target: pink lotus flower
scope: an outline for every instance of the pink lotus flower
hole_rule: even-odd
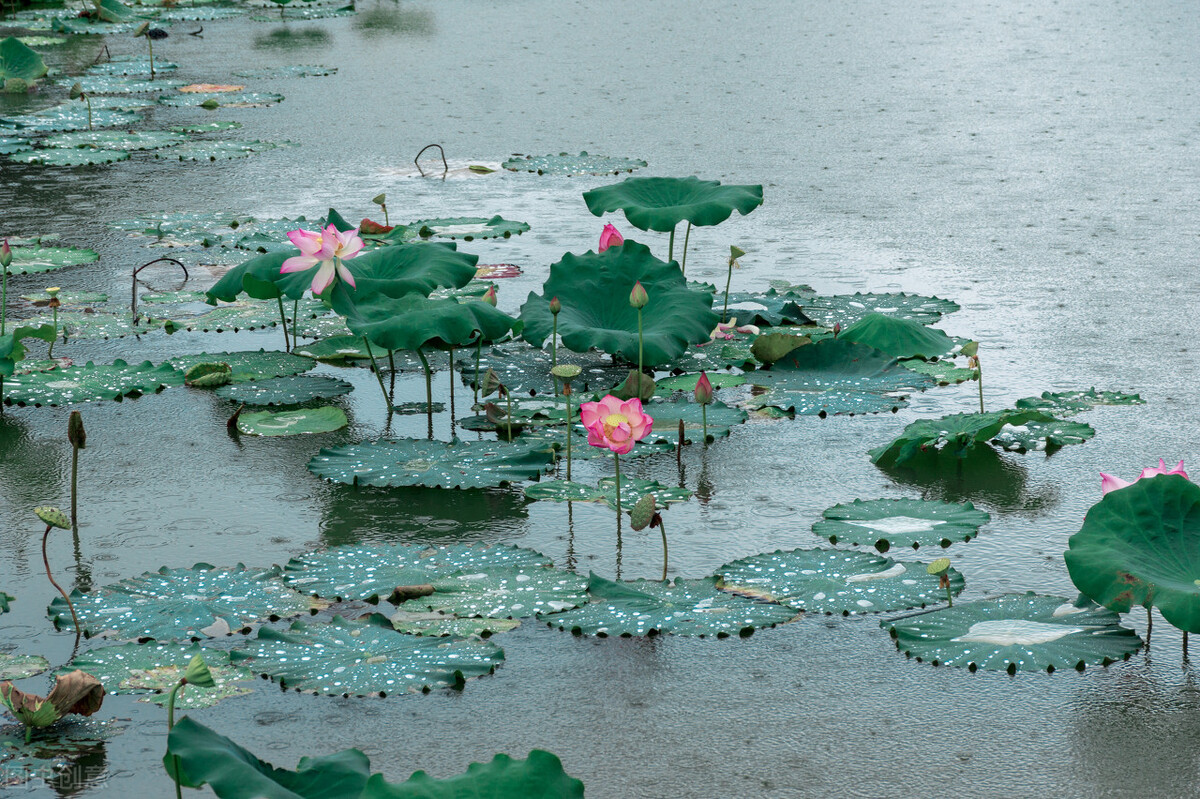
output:
[[[702,371],[694,390],[694,396],[697,403],[704,404],[710,404],[713,400],[713,388],[711,382],[707,376],[706,371]]]
[[[624,241],[623,237],[613,225],[610,223],[605,225],[600,236],[599,243],[598,252],[603,252],[611,246],[616,246],[621,245]]]
[[[643,412],[641,401],[635,398],[624,401],[607,394],[601,401],[584,403],[580,407],[581,419],[588,433],[588,444],[598,447],[605,447],[618,454],[625,454],[631,451],[635,443],[645,437],[652,427],[653,418]]]
[[[286,233],[288,237],[301,251],[302,255],[286,259],[282,264],[281,273],[304,271],[319,265],[311,286],[314,296],[323,293],[339,276],[352,286],[356,285],[353,277],[342,261],[357,256],[365,244],[358,235],[358,229],[342,232],[330,223],[323,231],[314,232],[300,229]]]
[[[754,325],[746,325],[738,326],[736,316],[728,322],[719,322],[716,328],[710,334],[710,341],[696,346],[703,346],[714,341],[721,340],[733,340],[735,337],[735,333],[750,335],[759,335],[761,331],[759,327]]]
[[[1134,481],[1129,482],[1105,473],[1101,473],[1102,483],[1102,493],[1106,494],[1112,491],[1126,487],[1141,479],[1162,474],[1176,474],[1189,478],[1183,467],[1184,463],[1182,459],[1173,469],[1168,471],[1165,460],[1160,458],[1159,467],[1146,467]]]

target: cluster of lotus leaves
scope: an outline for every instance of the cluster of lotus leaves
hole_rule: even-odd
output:
[[[176,708],[195,709],[213,706],[224,699],[252,692],[238,683],[252,679],[254,675],[248,670],[231,665],[228,651],[204,647],[199,644],[152,640],[141,643],[128,643],[91,649],[79,654],[67,665],[60,669],[59,673],[80,669],[98,678],[108,693],[134,695],[143,700],[165,706],[170,691],[184,675],[188,663],[197,655],[202,656],[215,681],[213,688],[190,684],[177,695]]]
[[[1055,418],[1038,411],[1008,409],[984,413],[964,413],[948,415],[937,419],[920,419],[910,424],[890,444],[871,450],[870,455],[873,462],[879,465],[898,465],[910,460],[923,451],[948,451],[959,457],[966,457],[975,444],[993,439],[1006,425],[1023,425],[1033,422],[1055,422]]]
[[[346,323],[352,332],[367,339],[370,343],[389,350],[418,350],[424,347],[447,348],[473,345],[481,338],[486,341],[494,341],[505,337],[513,328],[515,320],[488,303],[480,301],[459,302],[454,299],[432,299],[421,294],[408,294],[398,298],[378,294],[365,298],[349,299],[350,291],[338,286],[333,293],[334,310],[346,317]]]

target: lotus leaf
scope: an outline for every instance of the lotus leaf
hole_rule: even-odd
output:
[[[490,674],[504,659],[503,651],[491,643],[463,639],[440,640],[407,635],[395,631],[388,619],[378,613],[353,621],[337,616],[325,624],[296,621],[285,632],[262,626],[256,638],[231,651],[231,660],[268,676],[286,688],[330,695],[357,696],[426,692],[434,688],[462,688],[465,679]]]
[[[228,108],[244,108],[268,106],[284,101],[284,96],[276,93],[262,92],[189,92],[164,95],[157,100],[159,104],[176,107],[203,106],[210,101],[216,101],[217,107]]]
[[[952,383],[960,384],[969,380],[977,380],[979,376],[979,370],[974,368],[957,366],[952,359],[942,359],[934,361],[926,361],[922,359],[902,359],[898,362],[906,368],[928,376],[935,380],[938,386],[945,386]]]
[[[353,336],[345,323],[344,318],[336,314],[330,314],[308,320],[302,317],[288,328],[295,338],[305,338],[320,339],[338,337],[347,337],[361,341],[359,337]]]
[[[727,306],[723,293],[714,300],[714,304],[718,306],[725,312],[723,318],[735,317],[739,325],[774,326],[811,324],[811,320],[804,314],[800,304],[805,300],[805,296],[789,293],[782,293],[771,289],[764,293],[740,292],[729,292]]]
[[[11,246],[13,259],[8,269],[9,275],[16,275],[42,273],[70,266],[92,263],[100,258],[95,250],[70,247],[46,246],[35,244],[31,245]]]
[[[957,345],[944,331],[926,326],[913,320],[893,317],[878,313],[871,313],[841,330],[840,339],[858,343],[872,347],[894,358],[916,358],[931,359],[947,356]]]
[[[1089,410],[1098,405],[1133,405],[1146,404],[1140,395],[1109,391],[1097,391],[1094,387],[1086,391],[1074,391],[1057,393],[1043,392],[1041,396],[1021,399],[1015,403],[1015,408],[1037,410],[1062,416],[1070,415]]]
[[[619,174],[623,172],[631,172],[638,168],[648,166],[644,160],[605,156],[590,155],[586,152],[581,152],[576,156],[564,152],[556,155],[513,157],[501,163],[503,169],[515,172],[529,172],[539,174],[574,176],[579,175],[592,175]]]
[[[86,305],[92,305],[107,302],[108,295],[100,292],[80,291],[62,291],[56,295],[63,307]],[[21,295],[21,299],[28,301],[36,305],[45,306],[51,297],[44,291],[34,293]]]
[[[1056,420],[1049,422],[1031,422],[1021,425],[1012,425],[1004,427],[991,442],[1004,449],[1017,452],[1038,451],[1051,452],[1066,445],[1083,443],[1095,436],[1095,431],[1091,426],[1081,423]]]
[[[136,366],[117,359],[112,365],[97,365],[89,362],[84,366],[55,369],[51,371],[17,375],[5,379],[5,402],[18,405],[51,406],[102,400],[120,400],[125,397],[157,392],[168,386],[179,385],[182,381],[182,375],[168,364],[155,367],[149,360]]]
[[[870,454],[873,464],[902,464],[921,452],[936,451],[948,451],[959,457],[965,457],[976,443],[986,441],[994,437],[1007,425],[1024,425],[1030,422],[1054,422],[1053,418],[1037,411],[1004,410],[985,413],[965,413],[948,415],[938,419],[921,419],[909,424],[899,436],[888,445],[871,450]]]
[[[329,399],[347,394],[353,389],[353,385],[342,380],[322,375],[302,375],[300,376],[273,378],[259,381],[244,382],[224,387],[216,392],[217,396],[235,402],[262,406],[299,404],[317,399]]]
[[[803,312],[818,324],[828,328],[840,323],[844,329],[854,324],[869,314],[881,314],[891,317],[910,320],[925,324],[936,322],[944,315],[959,310],[959,305],[950,300],[903,293],[883,294],[865,294],[857,293],[853,295],[813,296],[802,303]]]
[[[315,362],[311,359],[283,352],[258,350],[258,351],[225,352],[210,354],[206,353],[178,356],[171,359],[167,362],[181,372],[198,363],[211,362],[222,362],[230,365],[233,373],[232,382],[239,383],[259,381],[272,378],[296,375],[307,371],[315,367]]]
[[[129,159],[129,153],[124,151],[103,149],[37,149],[10,155],[9,160],[20,163],[54,166],[86,166],[112,163]]]
[[[224,239],[243,227],[253,223],[253,217],[233,215],[225,213],[190,213],[173,212],[148,215],[114,222],[111,227],[155,239],[155,243],[167,246],[201,246],[210,247],[221,243]],[[172,132],[181,133],[189,132],[173,127]]]
[[[407,439],[381,440],[324,449],[308,463],[310,471],[325,479],[355,485],[386,486],[422,486],[448,488],[473,488],[494,487],[537,477],[552,467],[554,457],[552,453],[518,443],[494,442],[447,442]]]
[[[320,361],[366,360],[372,355],[377,358],[387,358],[388,350],[374,345],[370,345],[370,355],[367,350],[368,345],[363,343],[361,337],[350,335],[343,335],[322,339],[310,344],[302,344],[293,348],[293,353]]]
[[[4,786],[9,787],[34,782],[38,788],[67,784],[59,781],[61,774],[74,772],[80,776],[71,778],[70,789],[82,791],[94,788],[100,790],[112,773],[107,769],[95,771],[96,755],[103,752],[107,740],[124,731],[128,720],[67,717],[60,721],[44,735],[38,735],[35,730],[31,743],[25,743],[24,738],[6,737],[0,744],[0,771],[4,776]]]
[[[906,400],[892,396],[865,391],[848,390],[810,391],[793,391],[774,389],[752,397],[746,406],[756,410],[776,408],[790,416],[801,415],[815,415],[823,418],[834,415],[855,415],[872,413],[895,412],[909,404]]]
[[[265,68],[241,70],[234,70],[233,76],[245,79],[264,79],[293,78],[334,75],[338,72],[338,68],[318,65],[290,65]]]
[[[223,699],[250,693],[249,689],[239,687],[237,683],[255,677],[250,671],[229,665],[229,652],[185,643],[148,641],[144,643],[130,643],[91,649],[78,655],[58,672],[81,669],[98,678],[110,694],[143,695],[143,700],[165,706],[170,691],[184,675],[188,663],[198,654],[203,657],[217,685],[211,689],[190,685],[177,695],[176,708],[195,709],[213,706]]]
[[[513,278],[521,276],[523,272],[520,267],[512,264],[481,264],[477,267],[476,274],[476,279],[483,280],[489,280]]]
[[[399,610],[390,617],[393,626],[397,631],[408,634],[435,637],[472,637],[487,638],[496,633],[510,631],[520,626],[521,622],[514,619],[464,618],[435,612],[418,612]]]
[[[947,599],[945,589],[939,587],[939,576],[928,574],[923,563],[901,562],[864,552],[820,549],[798,549],[785,552],[764,553],[732,562],[718,569],[722,589],[764,601],[777,602],[805,612],[848,615],[909,609],[938,603]],[[951,589],[956,595],[963,590],[964,580],[957,570],[949,569]]]
[[[161,641],[228,635],[262,621],[288,617],[315,610],[319,606],[309,597],[296,593],[279,580],[280,569],[249,569],[240,564],[233,568],[220,569],[207,564],[197,564],[190,569],[170,569],[166,567],[84,594],[76,590],[72,592],[72,603],[88,637],[100,635],[121,639],[152,638]],[[63,597],[56,597],[49,607],[50,616],[57,629],[73,629],[71,614]]]
[[[48,132],[89,130],[89,118],[86,106],[79,103],[70,103],[52,107],[48,109],[17,116],[0,118],[0,125],[27,131]],[[93,109],[91,117],[91,128],[131,127],[142,121],[142,115],[132,111],[102,108],[93,99]]]
[[[703,413],[701,404],[686,399],[681,401],[669,401],[655,399],[643,404],[643,409],[653,418],[653,425],[649,440],[676,443],[678,439],[678,426],[680,419],[684,422],[685,430],[694,433],[701,430],[703,425]],[[746,411],[715,400],[707,406],[708,435],[714,437],[729,436],[731,426],[745,422],[749,418]]]
[[[354,333],[364,337],[371,343],[390,350],[418,350],[424,347],[444,348],[449,346],[460,347],[473,344],[481,338],[485,341],[495,341],[505,337],[512,329],[516,320],[485,302],[460,303],[454,300],[436,300],[417,294],[409,294],[396,299],[380,294],[364,297],[356,297],[335,287],[333,295],[333,304],[336,311],[346,317],[347,324]]]
[[[1060,597],[1039,595],[1030,592],[967,602],[901,620],[880,622],[895,640],[898,649],[910,657],[940,665],[999,671],[1054,671],[1065,667],[1083,671],[1086,665],[1105,665],[1125,659],[1140,648],[1142,642],[1133,630],[1121,626],[1118,614],[1095,606],[1079,607]]]
[[[550,373],[552,363],[550,351],[533,348],[518,342],[507,342],[490,346],[484,346],[481,353],[479,371],[481,376],[491,369],[495,371],[502,384],[514,395],[553,395],[555,391],[554,380]],[[605,392],[623,379],[629,370],[616,367],[595,353],[575,353],[559,347],[556,362],[561,365],[579,365],[582,373],[572,381],[573,392],[581,394]],[[455,364],[467,386],[473,385],[476,369],[474,356],[468,352]]]
[[[656,380],[656,387],[659,393],[665,393],[682,391],[693,392],[700,377],[699,373],[690,373]],[[706,374],[713,389],[741,386],[747,382],[747,378],[743,375],[738,375],[727,373]]]
[[[29,677],[35,676],[49,670],[51,664],[44,657],[38,656],[4,654],[0,652],[0,682],[23,679]]]
[[[886,552],[893,546],[910,546],[915,550],[922,545],[947,547],[957,541],[969,541],[977,535],[978,528],[990,520],[989,513],[976,509],[971,502],[957,503],[911,499],[881,499],[870,501],[856,500],[852,503],[837,505],[824,511],[823,520],[813,524],[813,533],[835,544],[872,545],[880,552]]]
[[[549,309],[549,298],[558,297],[563,307],[558,317],[558,331],[566,348],[582,353],[594,348],[637,364],[639,356],[638,311],[629,304],[629,293],[639,281],[650,297],[642,315],[644,348],[642,361],[648,366],[666,364],[684,353],[688,345],[707,341],[719,318],[711,310],[712,294],[690,290],[677,264],[658,261],[645,245],[628,240],[599,254],[590,251],[582,256],[569,253],[551,267],[550,278],[544,283],[542,296],[531,293],[521,309],[524,339],[539,348],[552,333],[554,319]]]
[[[752,351],[752,338],[735,337],[730,341],[717,341],[710,344],[704,343],[689,347],[680,357],[671,362],[669,368],[673,371],[695,372],[700,371],[715,371],[732,367],[748,370],[756,369],[759,364]]]
[[[244,434],[262,436],[286,436],[332,432],[346,427],[349,422],[344,410],[337,407],[319,407],[299,410],[249,412],[240,414],[236,423],[238,431]]]
[[[181,81],[164,79],[150,80],[141,77],[106,75],[86,75],[78,80],[83,93],[93,97],[101,95],[150,94],[161,94],[183,85]]]
[[[745,216],[763,203],[762,185],[721,185],[719,181],[704,181],[692,176],[686,178],[651,177],[647,178],[629,178],[621,183],[596,188],[584,193],[583,197],[590,212],[597,217],[612,211],[622,210],[631,225],[641,230],[671,232],[683,220],[698,226],[716,225],[728,219],[734,210]]]
[[[186,7],[163,8],[155,19],[160,22],[221,20],[239,17],[248,13],[245,9],[233,7],[208,7],[202,8],[194,6]]]
[[[417,231],[422,238],[431,237],[469,241],[476,239],[508,238],[514,235],[519,235],[531,228],[527,223],[506,220],[497,215],[491,218],[475,217],[465,217],[430,219],[415,221],[403,227],[410,231]]]
[[[253,153],[261,152],[281,147],[279,143],[257,140],[194,140],[175,147],[162,153],[155,152],[155,157],[204,162],[212,162],[220,160],[228,160],[247,157]]]
[[[432,580],[433,594],[411,599],[399,606],[402,611],[422,610],[439,612],[463,618],[483,617],[509,619],[519,619],[538,614],[551,614],[580,606],[587,602],[587,580],[573,573],[545,567],[516,566],[477,572],[465,572]]]
[[[754,358],[763,364],[768,365],[775,363],[794,350],[813,343],[813,339],[808,336],[773,331],[768,333],[756,336],[750,346],[750,351]]]
[[[435,580],[462,572],[472,573],[497,569],[546,567],[551,561],[536,551],[512,546],[484,547],[458,544],[434,547],[403,544],[337,547],[291,558],[282,576],[293,587],[328,599],[376,601],[391,596],[398,587],[428,584]]]
[[[793,350],[778,361],[768,370],[757,371],[750,378],[751,382],[782,391],[865,391],[880,393],[921,390],[933,384],[932,379],[900,367],[896,360],[874,348],[837,338],[830,338]]]
[[[4,136],[0,136],[0,155],[10,155],[28,152],[34,148],[31,140],[27,138]]]
[[[56,337],[53,325],[42,325],[35,327],[18,326],[13,328],[0,337],[0,377],[10,377],[14,375],[16,363],[25,359],[26,349],[23,343],[25,339],[35,338],[48,342],[54,341]]]
[[[652,480],[647,480],[621,475],[621,496],[623,504],[629,507],[647,494],[653,494],[658,502],[664,506],[669,503],[686,501],[692,496],[692,492],[685,488],[667,486]],[[577,499],[572,493],[578,491],[578,483],[563,481],[547,481],[545,492],[526,492],[526,496],[532,499],[551,499],[562,501]],[[607,502],[611,507],[616,508],[616,477],[601,477],[596,487],[592,489],[593,495],[588,499],[596,501],[602,500]],[[554,489],[555,482],[562,486],[558,492]],[[555,497],[560,492],[567,495]]]
[[[58,323],[64,340],[76,339],[81,340],[115,339],[133,335],[138,337],[155,329],[166,328],[166,324],[160,320],[142,319],[135,323],[128,313],[116,314],[95,311],[89,307],[82,310],[60,311],[58,315]]]
[[[42,78],[47,74],[48,69],[41,57],[36,51],[14,37],[10,36],[0,41],[0,84],[9,79],[20,79],[30,83]]]
[[[88,74],[97,75],[150,75],[150,60],[148,56],[140,55],[127,55],[116,57],[108,61],[93,65],[87,70]],[[169,72],[178,69],[177,64],[158,59],[154,60],[154,68],[156,72]]]
[[[220,306],[195,315],[182,313],[177,309],[166,308],[163,313],[147,314],[147,321],[156,318],[178,329],[207,332],[218,332],[261,329],[278,325],[280,321],[277,305],[272,303],[241,301],[233,304]],[[327,310],[318,300],[301,299],[298,307],[294,306],[286,309],[289,313],[294,310],[302,323],[305,317],[313,318]],[[289,317],[289,330],[291,325]]]
[[[549,624],[578,635],[649,636],[660,634],[724,638],[733,635],[748,637],[758,628],[769,627],[788,622],[796,616],[795,611],[780,605],[758,602],[717,590],[715,578],[662,581],[611,582],[591,573],[588,588],[595,601],[578,609],[545,617]]]
[[[232,379],[232,369],[228,363],[199,363],[187,369],[184,374],[184,385],[195,388],[215,388],[229,384]]]
[[[201,134],[236,129],[243,127],[242,123],[235,121],[213,121],[215,122],[198,123],[176,126],[172,126],[170,130],[177,133],[192,134]]]
[[[10,611],[9,603],[15,600],[16,598],[0,590],[0,613],[6,613]]]
[[[559,458],[565,457],[566,433],[565,428],[543,425],[525,429],[517,440],[521,444],[534,445],[555,450]],[[577,461],[611,457],[611,452],[605,448],[589,446],[584,428],[577,423],[572,430],[572,458]],[[669,441],[653,441],[648,439],[636,443],[630,453],[623,454],[623,459],[638,458],[675,450],[675,444]],[[423,403],[421,408],[424,413]]]

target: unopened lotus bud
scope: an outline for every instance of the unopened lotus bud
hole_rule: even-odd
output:
[[[631,306],[637,309],[643,308],[647,305],[649,300],[648,295],[642,284],[638,280],[633,288],[630,295],[630,302]]]
[[[550,300],[549,307],[552,314],[556,315],[561,312],[562,308],[561,303],[557,297],[557,295]]]
[[[77,449],[81,449],[85,447],[86,443],[86,433],[80,412],[78,411],[72,411],[69,417],[68,426],[68,439],[72,446]]]
[[[602,231],[599,242],[598,252],[602,253],[610,247],[622,245],[624,241],[623,237],[615,227],[611,224],[606,224]]]
[[[481,297],[482,301],[494,307],[498,306],[497,305],[496,289],[494,285],[488,287],[488,289]]]
[[[713,399],[713,388],[710,381],[707,376],[706,372],[702,372],[697,382],[694,392],[696,402],[705,405],[711,403]]]
[[[6,268],[10,266],[12,261],[12,252],[7,238],[3,242],[0,246],[0,266]]]
[[[833,336],[836,338],[840,334],[841,330],[841,326],[840,322],[834,324],[833,331]]]

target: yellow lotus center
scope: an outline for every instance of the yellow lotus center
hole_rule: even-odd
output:
[[[618,413],[612,413],[605,417],[604,424],[606,428],[614,428],[622,424],[629,424],[629,419],[624,414]]]

